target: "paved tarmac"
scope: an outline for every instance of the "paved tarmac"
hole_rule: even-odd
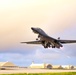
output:
[[[53,73],[58,72],[76,72],[76,70],[58,70],[46,69],[17,69],[15,70],[0,70],[0,74],[9,74],[22,73],[52,73],[55,72]]]

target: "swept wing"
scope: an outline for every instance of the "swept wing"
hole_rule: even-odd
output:
[[[41,44],[41,41],[31,41],[27,42],[20,42],[22,43],[33,44]]]
[[[72,43],[76,43],[76,40],[57,40],[61,43],[64,44]]]

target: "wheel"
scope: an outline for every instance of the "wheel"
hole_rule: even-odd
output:
[[[38,40],[38,39],[39,38],[35,39]]]
[[[49,48],[46,46],[44,46],[44,48]]]
[[[52,48],[55,48],[55,46],[52,46]]]

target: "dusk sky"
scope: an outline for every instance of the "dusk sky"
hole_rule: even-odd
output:
[[[43,29],[49,36],[56,38],[61,37],[61,39],[76,40],[76,0],[0,0],[0,62],[10,61],[19,66],[29,66],[32,62],[33,60],[36,63],[48,63],[60,65],[76,65],[76,44],[67,44],[62,46],[65,46],[61,49],[54,49],[50,48],[48,49],[44,49],[42,45],[32,45],[22,44],[19,42],[26,41],[34,41],[37,37],[37,35],[32,32],[31,27],[39,27]]]

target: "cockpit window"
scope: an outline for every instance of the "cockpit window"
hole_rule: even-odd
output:
[[[36,32],[37,31],[42,34],[47,35],[42,29],[38,28],[36,28]]]

